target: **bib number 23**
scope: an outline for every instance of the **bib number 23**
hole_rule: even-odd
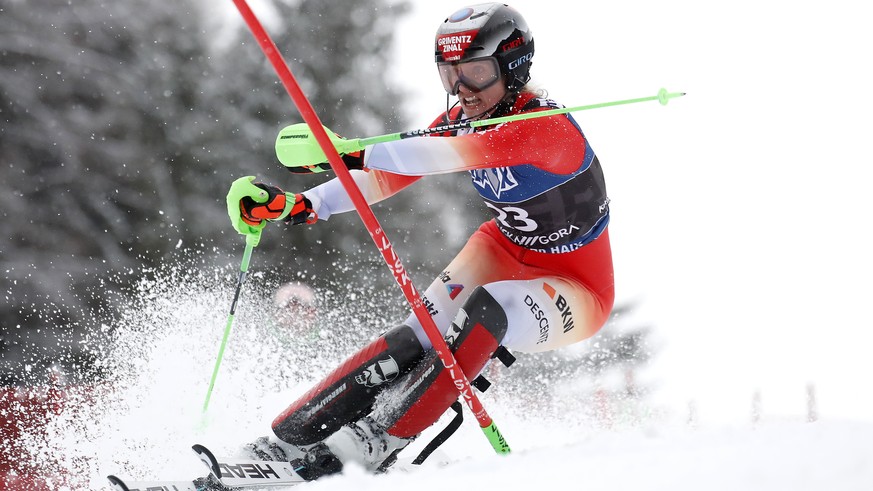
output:
[[[505,226],[523,232],[532,232],[538,228],[537,223],[529,217],[527,211],[521,208],[510,206],[500,208],[486,201],[485,204],[494,211],[498,215],[494,218]]]

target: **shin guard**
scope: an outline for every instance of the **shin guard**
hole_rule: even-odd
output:
[[[272,423],[272,428],[278,439],[297,445],[308,445],[322,440],[350,422],[355,421],[369,412],[377,394],[400,376],[412,370],[425,353],[410,326],[401,325],[383,335],[344,362],[318,384],[280,414]]]
[[[394,421],[387,430],[389,434],[402,438],[409,438],[418,434],[438,420],[441,416],[460,395],[448,372],[434,351],[429,351],[425,358],[405,380],[404,386],[397,386],[394,390],[400,391],[399,402],[390,412],[396,416],[384,418]],[[478,287],[464,304],[446,336],[446,341],[453,352],[457,363],[470,381],[476,377],[497,349],[507,330],[507,317],[502,307],[485,288]]]

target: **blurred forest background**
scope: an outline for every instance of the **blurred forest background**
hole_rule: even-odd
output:
[[[113,303],[106,291],[123,292],[145,270],[194,249],[238,264],[243,241],[229,225],[223,198],[232,179],[249,174],[297,192],[323,181],[324,177],[292,177],[277,161],[272,147],[279,128],[302,120],[230,1],[220,6],[199,0],[107,2],[103,1],[3,0],[0,6],[0,200],[5,227],[0,239],[3,303],[0,307],[2,371],[5,379],[23,376],[22,364],[34,367],[53,364],[59,338],[75,344],[75,332],[113,314]],[[404,129],[403,96],[396,82],[387,77],[393,26],[409,8],[405,2],[374,0],[355,2],[305,0],[275,4],[263,19],[324,123],[342,135],[366,136]],[[372,241],[354,214],[332,218],[331,225],[284,231],[277,225],[267,230],[254,258],[258,265],[290,277],[302,269],[336,272],[330,281],[341,282],[353,273],[336,267],[337,254],[353,254]],[[391,200],[390,218],[399,242],[424,207],[412,204],[438,192],[433,186]]]
[[[274,138],[283,126],[302,121],[281,84],[232,5],[198,0],[167,2],[125,1],[0,0],[0,211],[6,224],[0,238],[2,302],[0,309],[0,383],[40,383],[57,369],[88,378],[95,354],[83,347],[82,336],[110,332],[124,298],[136,294],[131,285],[159,268],[213,267],[238,270],[244,242],[228,223],[224,198],[231,180],[252,173],[289,191],[303,191],[331,176],[295,176],[285,171],[274,155]],[[410,9],[408,2],[391,0],[294,0],[267,4],[260,16],[325,124],[343,136],[361,137],[409,129],[402,110],[407,101],[401,81],[391,75],[394,27]],[[293,278],[310,281],[324,291],[367,291],[397,320],[406,314],[405,302],[357,215],[349,213],[314,226],[269,226],[253,258],[252,268],[264,272],[275,285]],[[487,214],[464,174],[430,178],[374,208],[420,290],[424,289]],[[602,345],[600,358],[628,360],[637,356],[642,348],[640,330],[615,341],[618,350]],[[227,275],[217,280],[233,282],[236,276]]]

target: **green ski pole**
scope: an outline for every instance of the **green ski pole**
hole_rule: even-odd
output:
[[[231,330],[235,314],[236,308],[246,276],[253,250],[259,239],[256,235],[246,235],[246,245],[241,264],[235,292],[228,317],[217,357],[202,409],[204,416],[207,411],[210,400]]]
[[[667,105],[670,99],[684,96],[685,92],[668,92],[666,88],[661,88],[656,95],[652,96],[621,100],[541,111],[531,112],[490,119],[465,121],[428,128],[356,139],[344,139],[325,128],[330,139],[339,154],[347,154],[359,151],[370,145],[432,134],[442,133],[467,128],[474,128],[529,119],[545,117],[606,107],[653,101],[657,101],[662,105]],[[327,157],[312,135],[312,131],[306,123],[300,123],[284,127],[278,135],[275,146],[278,159],[286,167],[310,167],[311,172],[322,172],[328,168],[318,165],[327,161]]]

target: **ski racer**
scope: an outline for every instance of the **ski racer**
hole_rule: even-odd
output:
[[[570,113],[378,144],[342,157],[369,204],[384,200],[429,174],[468,171],[473,185],[495,218],[483,223],[423,295],[433,307],[431,315],[468,379],[472,381],[499,349],[521,352],[551,351],[589,338],[603,326],[614,304],[613,267],[608,233],[609,205],[601,164],[579,126]],[[270,436],[257,439],[246,447],[257,459],[306,462],[300,474],[309,479],[341,471],[343,465],[353,461],[376,473],[386,469],[412,440],[439,419],[459,395],[415,315],[410,316],[355,353],[274,419]],[[502,3],[485,3],[460,9],[445,19],[437,30],[434,47],[437,70],[447,94],[447,109],[431,126],[562,107],[528,84],[534,51],[533,34],[519,12]],[[269,221],[292,225],[309,224],[355,209],[338,178],[299,193],[287,192],[249,176],[234,181],[226,198],[232,226],[241,234],[259,234]]]

